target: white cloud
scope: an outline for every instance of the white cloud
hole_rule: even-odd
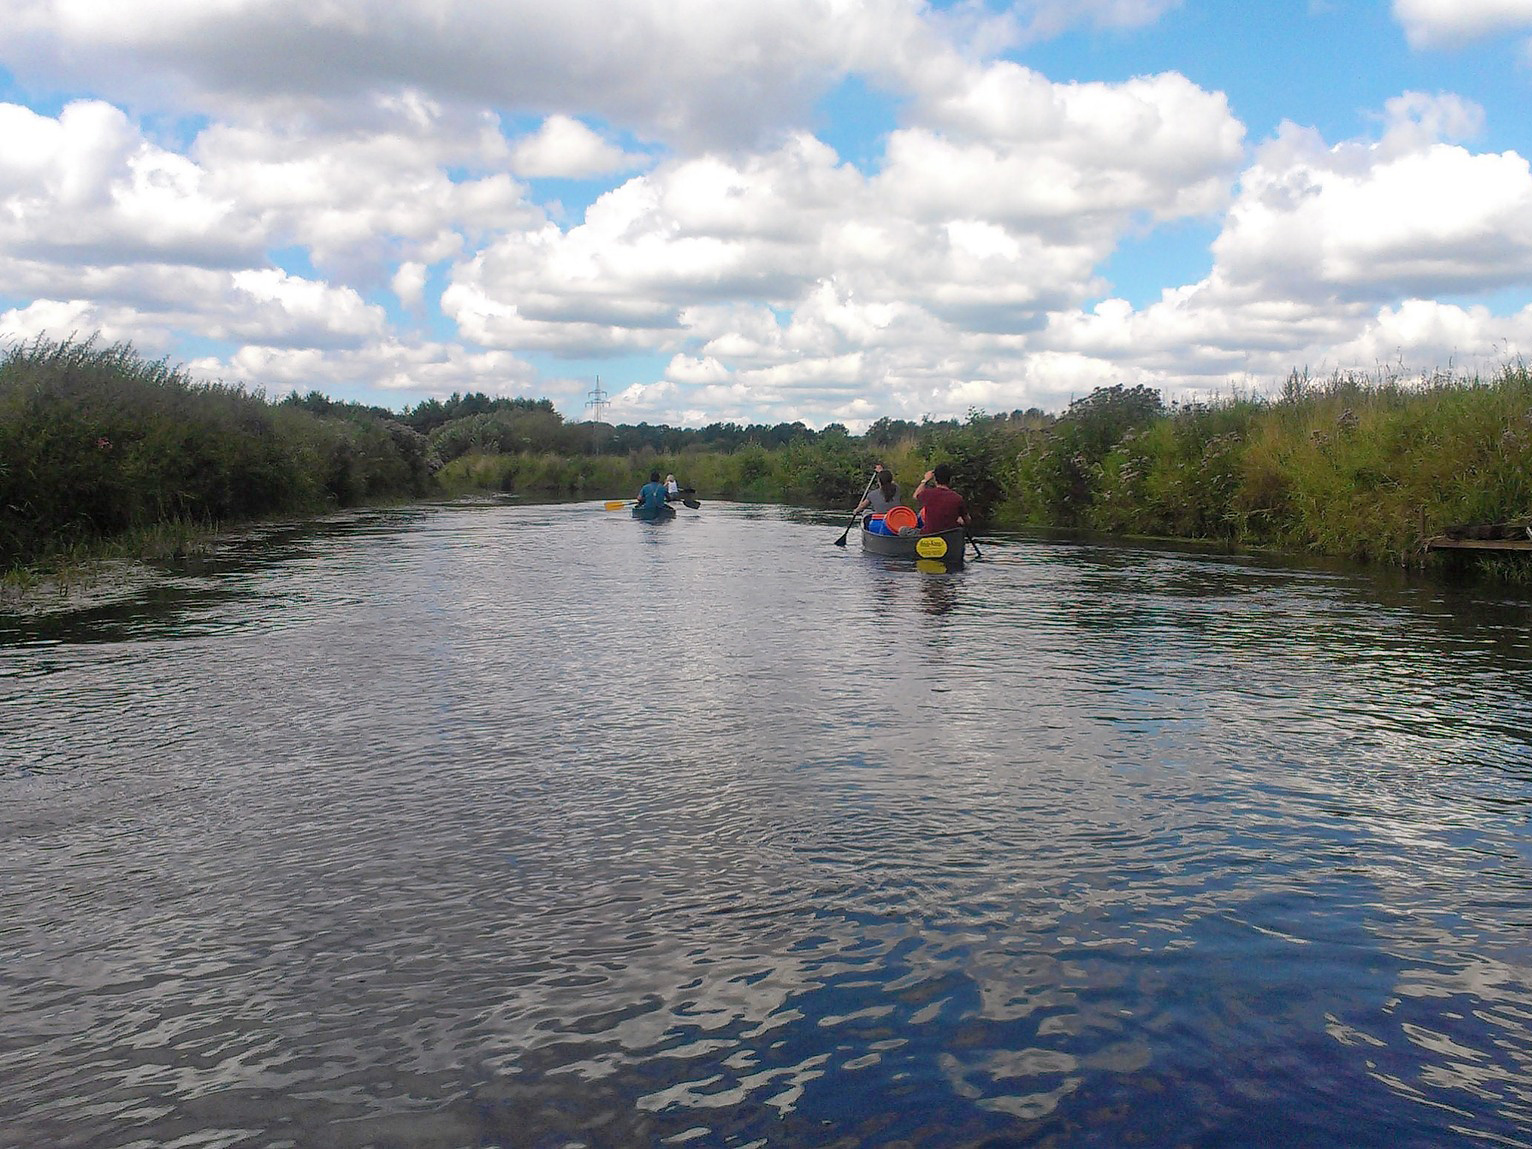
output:
[[[273,268],[239,271],[231,275],[233,302],[229,319],[223,324],[211,326],[210,333],[221,338],[251,340],[280,347],[329,348],[354,347],[383,337],[387,322],[382,308],[367,304],[355,290],[302,279]]]
[[[516,142],[512,150],[511,163],[514,170],[523,177],[579,179],[612,174],[642,166],[646,157],[628,154],[608,142],[580,121],[565,115],[552,115],[547,118],[537,132]]]
[[[259,257],[263,237],[257,219],[188,158],[150,144],[119,109],[95,100],[71,103],[54,119],[14,104],[0,105],[0,255],[66,260],[158,260],[170,257],[199,266],[219,266]]]
[[[711,357],[694,357],[678,355],[671,360],[666,369],[665,376],[668,381],[684,384],[713,384],[726,380],[729,376],[729,371],[718,359]]]
[[[468,239],[503,227],[540,224],[544,213],[527,203],[525,188],[501,170],[508,153],[497,131],[481,122],[431,118],[421,125],[401,117],[382,130],[327,133],[305,130],[299,125],[213,126],[196,138],[192,151],[220,192],[238,196],[245,209],[261,220],[273,243],[305,246],[317,266],[350,276],[378,274],[401,258],[433,263],[457,253]],[[453,178],[450,168],[492,169]]]
[[[1136,80],[1124,85],[1054,85],[1010,64],[965,73],[975,92],[961,93],[950,76],[941,115],[950,135],[917,126],[894,133],[883,169],[869,180],[812,137],[797,135],[772,152],[730,159],[714,154],[666,163],[600,197],[581,224],[564,233],[551,225],[507,234],[456,268],[443,304],[472,340],[496,346],[528,345],[573,352],[578,342],[676,352],[709,302],[762,298],[797,312],[794,350],[843,348],[879,338],[894,322],[930,331],[944,321],[1004,332],[1039,326],[1045,309],[1081,299],[1095,287],[1095,267],[1136,221],[1212,211],[1222,203],[1242,153],[1242,131],[1223,102],[1175,76]],[[847,300],[833,323],[811,303],[832,279]],[[709,354],[720,355],[725,344],[708,343]]]
[[[366,393],[377,389],[385,392],[371,401],[389,403],[388,392],[408,391],[443,396],[455,392],[480,391],[491,395],[526,396],[536,385],[536,371],[523,360],[503,352],[469,353],[460,348],[432,343],[414,344],[392,339],[335,352],[309,348],[284,348],[256,345],[245,345],[226,358],[205,357],[187,364],[189,369],[208,376],[237,379],[274,395],[317,389],[333,394],[345,391]]]
[[[917,0],[569,0],[404,0],[386,7],[366,0],[121,0],[110,21],[84,0],[12,3],[0,61],[25,82],[102,94],[52,115],[0,103],[0,299],[0,332],[110,333],[160,353],[191,337],[231,348],[198,363],[273,388],[547,394],[578,415],[590,381],[541,377],[519,356],[540,352],[580,359],[640,354],[667,367],[623,393],[621,412],[632,418],[845,421],[1060,404],[1105,383],[1145,383],[1178,394],[1352,357],[1472,356],[1527,343],[1527,312],[1499,319],[1483,306],[1437,300],[1532,282],[1532,178],[1523,154],[1474,152],[1486,116],[1468,99],[1406,92],[1379,109],[1373,137],[1336,142],[1290,124],[1252,151],[1226,97],[1173,72],[1108,83],[1062,83],[990,52],[1068,29],[1133,28],[1162,17],[1172,0],[1061,0],[931,7]],[[1101,298],[1103,270],[1124,240],[1181,220],[1222,221],[1209,275],[1141,308]],[[898,101],[881,153],[852,166],[807,130],[818,98],[849,77]],[[1520,28],[1515,5],[1401,3],[1394,10],[1420,44]],[[584,179],[606,189],[579,215],[533,201],[535,179]],[[444,315],[464,345],[423,344],[389,325],[389,291],[417,330]],[[173,114],[137,121],[108,100]],[[505,123],[540,123],[530,135],[508,140]],[[435,271],[448,278],[440,301],[429,297]]]
[[[1315,133],[1286,126],[1248,169],[1213,254],[1231,283],[1288,298],[1383,300],[1485,288],[1532,280],[1532,174],[1526,159],[1513,153],[1474,154],[1461,147],[1433,140],[1420,128],[1424,122],[1462,123],[1465,112],[1453,102],[1443,114],[1417,116],[1403,134],[1387,133],[1378,141],[1327,146]]]
[[[1122,29],[1140,27],[1156,22],[1167,12],[1180,6],[1182,0],[1015,0],[1011,8],[1021,20],[1026,40],[1050,39],[1069,29],[1082,26],[1103,29]]]
[[[1484,110],[1472,102],[1450,93],[1433,95],[1411,91],[1386,101],[1382,119],[1385,129],[1378,151],[1409,151],[1438,142],[1460,142],[1480,136],[1484,127]]]
[[[1158,302],[1137,310],[1124,300],[1107,300],[1088,310],[1062,307],[1050,314],[1046,328],[1013,341],[963,341],[963,371],[986,388],[949,387],[946,399],[985,392],[999,408],[1016,398],[1058,397],[1062,382],[1072,379],[1071,398],[1113,381],[1154,386],[1172,396],[1226,394],[1231,386],[1267,388],[1295,367],[1324,371],[1406,364],[1425,370],[1447,365],[1486,373],[1526,350],[1532,337],[1532,307],[1501,317],[1487,307],[1440,302],[1431,296],[1532,282],[1532,177],[1526,160],[1514,153],[1477,155],[1437,137],[1475,131],[1478,111],[1451,99],[1432,102],[1410,93],[1392,103],[1380,138],[1328,144],[1316,133],[1289,125],[1256,152],[1214,247],[1215,266],[1204,282],[1166,290]],[[985,357],[1003,346],[1015,354],[987,364]]]
[[[317,264],[355,274],[377,271],[404,255],[432,262],[454,255],[468,238],[508,225],[540,222],[543,214],[525,201],[525,189],[501,171],[452,179],[448,166],[499,166],[507,151],[492,123],[431,116],[417,123],[418,107],[399,111],[389,130],[328,134],[300,130],[297,125],[209,126],[182,155],[150,143],[119,109],[97,101],[70,103],[56,119],[11,104],[0,104],[0,255],[88,262],[176,261],[205,268],[260,264],[271,247],[302,245]]]
[[[38,299],[25,306],[0,312],[0,346],[17,340],[23,342],[42,336],[54,339],[84,339],[95,335],[107,343],[137,342],[142,350],[158,350],[159,340],[143,340],[144,331],[135,323],[131,314],[124,316],[87,299]]]
[[[424,290],[427,279],[427,267],[422,263],[410,261],[401,264],[391,280],[391,286],[396,296],[404,306],[413,310],[419,310],[424,305]]]
[[[355,290],[303,279],[275,269],[253,269],[231,272],[161,264],[134,264],[77,268],[72,275],[53,274],[50,278],[55,293],[39,293],[30,305],[0,315],[0,334],[38,334],[45,319],[57,337],[98,333],[107,341],[126,340],[142,348],[171,349],[181,331],[196,331],[200,338],[268,346],[339,351],[386,337],[386,316],[380,307],[365,302]],[[0,276],[10,268],[0,259]]]
[[[510,231],[456,268],[442,305],[473,340],[495,346],[529,345],[571,351],[593,339],[601,346],[672,350],[681,336],[680,312],[687,307],[716,300],[796,297],[808,272],[823,261],[818,252],[827,221],[841,218],[859,194],[862,178],[811,137],[797,137],[779,149],[737,165],[712,156],[666,165],[603,195],[567,234],[549,223],[535,230]]]
[[[101,19],[97,5],[76,0],[36,0],[9,14],[0,61],[21,79],[80,85],[135,104],[224,115],[254,106],[285,112],[307,107],[317,117],[334,116],[351,102],[369,103],[378,93],[420,88],[451,104],[561,110],[569,116],[589,116],[651,138],[730,145],[804,123],[816,99],[852,67],[928,63],[945,49],[915,0],[626,0],[398,0],[382,6],[363,0],[219,0],[116,0],[111,19]]]
[[[1404,27],[1409,44],[1417,48],[1455,47],[1482,37],[1532,30],[1532,0],[1394,0],[1393,13]]]
[[[1335,348],[1334,354],[1350,362],[1385,363],[1402,360],[1415,364],[1489,374],[1505,363],[1525,356],[1532,347],[1532,306],[1509,316],[1497,316],[1486,306],[1467,307],[1430,300],[1408,299],[1396,306],[1381,308],[1371,322],[1352,340]]]

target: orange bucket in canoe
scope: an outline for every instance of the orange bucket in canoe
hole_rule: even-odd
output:
[[[884,521],[891,533],[897,534],[902,527],[915,527],[917,523],[917,515],[913,510],[905,506],[897,506],[887,511],[884,517]]]

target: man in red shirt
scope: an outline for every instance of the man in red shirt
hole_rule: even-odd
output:
[[[968,527],[970,521],[967,507],[961,495],[950,487],[951,469],[947,463],[940,463],[932,470],[927,472],[915,490],[913,496],[922,513],[921,533],[929,536],[958,526]]]

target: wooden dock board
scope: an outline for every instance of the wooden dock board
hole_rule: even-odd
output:
[[[1424,546],[1428,550],[1442,550],[1449,549],[1532,553],[1532,539],[1488,539],[1454,538],[1446,536],[1436,536],[1425,540]]]

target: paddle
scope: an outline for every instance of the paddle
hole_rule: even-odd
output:
[[[634,506],[636,502],[629,500],[610,500],[603,505],[606,510],[612,511]],[[700,509],[701,503],[692,497],[685,497],[680,501],[690,509]]]
[[[983,557],[976,540],[972,534],[968,533],[966,537],[968,542],[972,546],[974,553],[974,558],[982,560]]]
[[[846,547],[850,529],[856,518],[857,510],[853,510],[842,536],[835,540],[834,545],[840,547]],[[875,471],[858,503],[858,510],[862,501],[866,498],[877,478],[877,474]]]

